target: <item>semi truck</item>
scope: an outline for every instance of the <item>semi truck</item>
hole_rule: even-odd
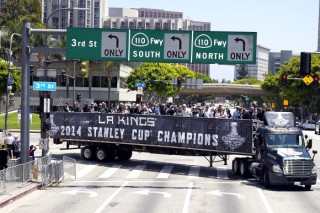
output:
[[[310,189],[312,185],[316,184],[317,176],[314,158],[317,151],[313,150],[313,157],[310,156],[309,151],[312,147],[312,140],[310,139],[306,142],[302,131],[294,126],[295,122],[294,115],[288,112],[264,112],[264,122],[258,122],[251,119],[229,119],[148,115],[101,113],[57,112],[51,112],[50,117],[50,129],[49,133],[56,145],[66,142],[67,146],[75,145],[81,148],[81,157],[87,160],[109,161],[116,160],[130,160],[133,151],[163,154],[202,156],[207,157],[211,167],[216,155],[227,163],[230,155],[237,155],[232,162],[232,171],[244,177],[252,176],[262,181],[266,187],[273,185],[289,185],[298,184],[305,185],[305,189]]]

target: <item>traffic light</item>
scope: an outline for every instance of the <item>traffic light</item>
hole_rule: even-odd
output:
[[[142,99],[142,95],[138,94],[136,96],[136,103],[141,103]]]
[[[180,88],[181,88],[182,82],[182,77],[177,77],[177,87]]]
[[[318,88],[319,84],[319,77],[316,73],[313,77],[314,81],[313,83],[315,88]]]
[[[15,98],[14,93],[10,93],[9,96],[9,104],[10,106],[14,106],[14,104]]]
[[[32,76],[34,71],[34,65],[30,65],[30,76]]]
[[[87,78],[88,77],[89,65],[89,61],[82,61],[80,64],[80,68],[79,72],[80,76]]]
[[[77,96],[77,101],[80,102],[81,102],[81,93],[78,93]]]
[[[61,84],[63,84],[63,86],[66,82],[66,71],[62,69],[61,72]]]
[[[282,86],[285,86],[287,83],[287,75],[286,74],[282,74]]]
[[[308,75],[310,74],[311,70],[311,53],[309,53],[301,52],[300,59],[300,74],[301,76]]]

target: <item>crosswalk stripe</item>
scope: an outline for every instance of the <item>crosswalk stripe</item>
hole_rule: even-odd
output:
[[[190,169],[188,176],[188,178],[198,178],[199,176],[200,167],[198,166],[192,166]]]
[[[114,165],[106,171],[97,178],[108,178],[112,176],[118,169],[122,167],[122,165]]]
[[[76,178],[81,178],[83,177],[95,168],[98,166],[96,165],[88,165],[85,167],[80,171],[76,174]]]
[[[227,167],[225,166],[221,166],[223,167],[218,167],[217,170],[217,179],[227,179],[228,177],[227,171]]]
[[[167,166],[164,166],[162,170],[161,169],[159,176],[158,174],[157,178],[168,178],[173,168],[173,166],[169,165],[165,165]]]
[[[139,176],[146,166],[147,165],[137,165],[127,176],[127,178],[137,178]]]

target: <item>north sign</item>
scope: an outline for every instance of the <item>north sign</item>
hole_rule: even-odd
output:
[[[193,52],[192,63],[207,63],[230,64],[248,64],[256,61],[256,33],[236,32],[202,32],[194,31],[193,38]]]
[[[68,28],[67,33],[67,59],[96,60],[108,60],[112,61],[117,60],[127,61],[148,62],[184,63],[235,64],[256,64],[256,51],[257,33],[253,32],[225,32],[203,31],[175,31],[153,30],[145,30],[107,29],[73,28]]]

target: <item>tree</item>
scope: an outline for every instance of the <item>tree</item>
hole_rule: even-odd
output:
[[[121,62],[115,61],[102,61],[102,63],[101,64],[107,76],[108,84],[108,107],[111,107],[110,99],[111,91],[111,86],[112,76],[113,78],[112,74],[112,71],[114,67],[119,66]]]
[[[3,97],[6,93],[7,91],[8,73],[8,62],[3,60],[0,57],[0,101],[4,101]],[[12,92],[21,91],[21,71],[18,69],[14,69],[14,66],[12,71],[11,69],[11,73],[10,75],[14,80],[12,86]]]
[[[244,64],[240,64],[238,68],[236,69],[237,75],[236,74],[237,78],[238,79],[242,79],[248,77],[248,65]]]
[[[41,23],[41,1],[37,0],[6,0],[8,1],[4,1],[0,9],[0,26],[7,26],[8,23],[16,23],[16,24],[20,23],[20,24],[24,22],[25,21],[36,23]]]
[[[41,17],[42,13],[41,8],[41,1],[31,0],[8,0],[4,1],[0,9],[0,23],[2,34],[1,43],[2,43],[0,52],[3,54],[3,58],[7,59],[7,56],[9,52],[10,42],[10,38],[13,33],[17,33],[21,34],[22,30],[22,23],[25,21],[31,22],[32,24],[41,23]],[[19,37],[15,37],[15,42],[12,43],[12,59],[16,59],[21,60],[21,45],[22,39]]]
[[[243,78],[238,80],[237,80],[232,83],[237,84],[241,84],[256,85],[261,85],[262,83],[263,82],[259,80],[254,78]]]
[[[165,103],[168,97],[172,97],[174,94],[178,93],[179,89],[172,86],[172,80],[177,77],[188,78],[195,78],[195,73],[188,68],[184,66],[178,65],[173,65],[166,63],[141,63],[140,66],[134,69],[127,78],[126,81],[128,87],[130,91],[136,90],[135,82],[145,82],[146,86],[144,89],[144,100],[147,102],[160,102]]]

